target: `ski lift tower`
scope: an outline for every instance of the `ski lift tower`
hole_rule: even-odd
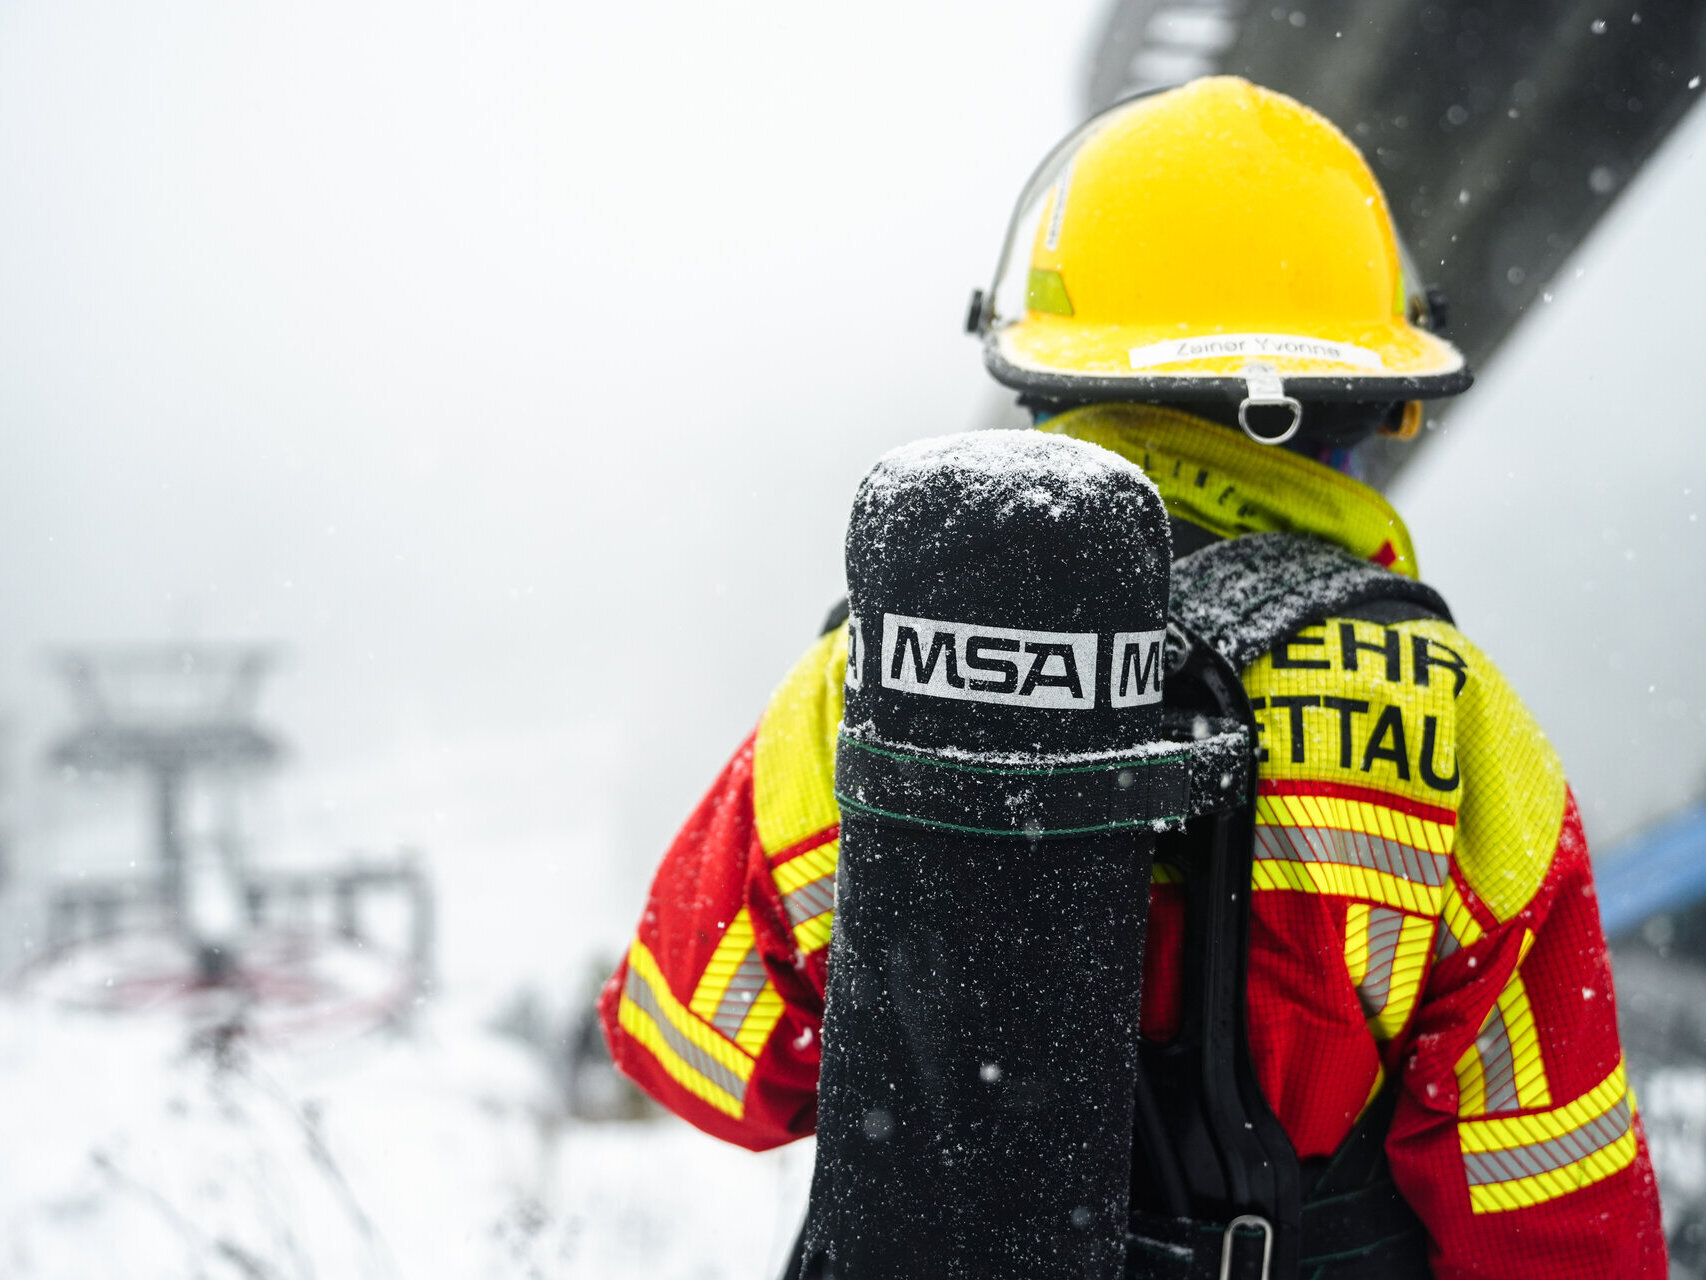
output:
[[[149,778],[153,796],[153,830],[160,899],[170,927],[179,930],[185,922],[185,826],[182,813],[188,782],[197,775],[223,775],[266,768],[276,762],[283,750],[278,739],[255,724],[255,705],[262,680],[274,664],[275,654],[267,647],[248,645],[172,645],[73,650],[59,654],[56,665],[68,683],[81,723],[51,747],[49,758],[58,767],[98,773],[142,772]]]

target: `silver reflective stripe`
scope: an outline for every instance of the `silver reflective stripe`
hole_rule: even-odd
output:
[[[1631,1114],[1626,1096],[1606,1112],[1568,1134],[1536,1143],[1497,1151],[1465,1153],[1464,1159],[1470,1185],[1480,1185],[1509,1181],[1562,1168],[1611,1145],[1626,1135],[1631,1128]]]
[[[1367,966],[1363,982],[1358,988],[1359,998],[1366,1017],[1373,1018],[1385,1009],[1390,994],[1390,982],[1404,920],[1402,913],[1381,907],[1372,907],[1369,912]]]
[[[1484,1077],[1484,1109],[1489,1113],[1518,1109],[1520,1104],[1514,1073],[1514,1055],[1502,1011],[1496,1004],[1491,1010],[1475,1043],[1476,1051],[1480,1058]]]
[[[1270,859],[1355,866],[1436,888],[1444,884],[1449,872],[1449,858],[1381,837],[1337,829],[1273,825],[1258,825],[1257,842],[1260,854]]]
[[[624,988],[625,995],[637,1006],[649,1015],[670,1048],[693,1069],[737,1100],[744,1102],[745,1082],[690,1041],[672,1024],[662,1010],[649,984],[630,965]]]
[[[790,921],[797,926],[832,909],[835,901],[835,873],[827,875],[806,883],[785,895],[783,900]]]
[[[727,987],[710,1020],[712,1024],[730,1038],[734,1039],[766,980],[766,974],[758,951],[756,947],[748,950],[730,979]]]

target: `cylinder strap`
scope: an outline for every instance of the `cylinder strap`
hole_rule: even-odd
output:
[[[1090,758],[1062,756],[1021,759],[923,751],[897,744],[875,742],[842,730],[836,754],[835,796],[842,807],[888,821],[978,835],[1038,838],[1074,836],[1137,827],[1153,830],[1180,830],[1188,818],[1241,804],[1249,790],[1251,753],[1247,731],[1234,721],[1197,718],[1167,724],[1168,738],[1121,753]]]

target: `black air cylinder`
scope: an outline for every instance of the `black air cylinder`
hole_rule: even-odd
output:
[[[1138,468],[1098,446],[1035,431],[977,433],[921,442],[890,453],[864,478],[846,536],[851,652],[835,783],[843,820],[820,1083],[819,1140],[801,1275],[856,1280],[961,1277],[972,1280],[1116,1279],[1123,1274],[1141,966],[1155,830],[1181,821],[1188,801],[1188,767],[1179,747],[1158,742],[1170,541],[1162,501]]]

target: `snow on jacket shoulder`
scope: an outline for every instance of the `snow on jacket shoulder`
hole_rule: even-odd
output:
[[[1302,1159],[1330,1155],[1386,1079],[1397,1073],[1403,1088],[1387,1146],[1396,1180],[1427,1226],[1438,1276],[1660,1277],[1666,1268],[1654,1184],[1617,1040],[1613,990],[1580,820],[1555,753],[1501,675],[1453,626],[1433,618],[1391,623],[1337,618],[1301,630],[1243,674],[1262,731],[1248,1001],[1251,1048],[1261,1086]],[[847,642],[840,631],[818,641],[777,689],[754,736],[738,751],[665,856],[629,957],[606,989],[601,1009],[617,1064],[667,1106],[712,1134],[760,1150],[812,1132],[839,829],[831,782]],[[1165,1040],[1178,1025],[1182,904],[1178,870],[1160,862],[1154,878],[1143,1006],[1143,1034]]]

